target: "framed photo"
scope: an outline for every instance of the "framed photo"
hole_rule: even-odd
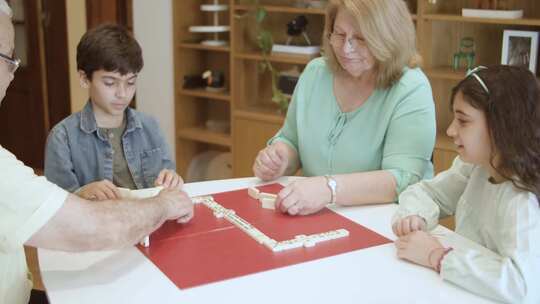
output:
[[[538,49],[538,40],[539,32],[527,31],[505,30],[503,37],[503,43],[501,64],[527,67],[532,73],[536,74],[536,70]]]

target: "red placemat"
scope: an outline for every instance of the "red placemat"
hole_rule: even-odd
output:
[[[308,216],[290,216],[277,211],[263,209],[258,201],[248,196],[247,189],[213,194],[214,200],[226,208],[235,210],[236,214],[276,241],[291,239],[300,234],[309,235],[343,228],[349,231],[349,237],[318,243],[313,247],[304,247],[278,252],[274,252],[259,243],[224,218],[215,218],[211,210],[202,204],[195,205],[195,218],[187,224],[181,225],[174,222],[168,222],[151,235],[151,243],[149,248],[138,247],[142,253],[156,265],[166,276],[180,288],[188,288],[250,274],[331,256],[356,250],[389,243],[390,240],[326,208],[316,214]],[[256,187],[263,192],[278,193],[283,187],[280,183]]]

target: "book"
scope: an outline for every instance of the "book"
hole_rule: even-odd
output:
[[[478,9],[474,9],[462,8],[462,16],[467,17],[488,18],[511,19],[519,19],[523,17],[523,10],[500,10]]]

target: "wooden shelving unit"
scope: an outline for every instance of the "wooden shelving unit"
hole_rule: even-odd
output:
[[[308,63],[317,56],[296,55],[282,54],[273,54],[268,57],[269,61],[273,62],[295,64],[304,65]],[[253,60],[260,61],[264,60],[264,56],[259,52],[251,51],[253,52],[246,52],[236,53],[234,56],[235,58],[240,59]]]
[[[221,0],[220,4],[228,4],[230,9],[227,15],[219,20],[227,20],[231,28],[228,46],[214,47],[201,45],[197,41],[198,36],[188,32],[187,28],[191,25],[209,22],[199,10],[199,5],[209,2],[205,0],[182,0],[173,2],[175,54],[177,154],[178,166],[182,174],[196,154],[216,147],[233,153],[233,176],[251,176],[252,161],[258,152],[283,124],[284,115],[271,100],[270,76],[259,73],[259,65],[265,58],[255,44],[254,21],[249,16],[253,8],[246,0]],[[474,37],[477,64],[487,65],[500,63],[503,30],[507,29],[540,30],[540,0],[524,0],[508,1],[517,8],[524,9],[525,17],[517,20],[461,17],[461,9],[471,4],[469,0],[441,1],[431,4],[429,0],[406,0],[417,28],[418,48],[424,60],[423,69],[432,84],[437,114],[437,138],[433,156],[434,165],[437,172],[448,168],[457,154],[452,139],[445,134],[452,118],[449,102],[451,88],[466,75],[465,69],[453,70],[451,66],[453,54],[457,51],[460,39],[464,37]],[[271,31],[275,42],[280,43],[286,40],[284,25],[297,15],[304,15],[309,19],[308,35],[314,44],[320,44],[322,36],[325,14],[325,9],[310,9],[293,7],[289,0],[262,0],[263,6],[268,13],[264,26]],[[227,76],[227,91],[218,93],[197,89],[182,89],[183,76],[208,69],[222,69]],[[301,70],[313,57],[282,54],[267,57],[277,69],[284,71],[296,66]],[[204,127],[206,119],[217,118],[230,120],[232,132],[226,133],[211,132]]]
[[[436,104],[438,133],[433,158],[435,168],[437,172],[448,168],[457,154],[452,139],[446,135],[446,130],[450,124],[453,116],[450,110],[450,94],[452,87],[465,77],[465,69],[454,70],[451,66],[453,55],[459,48],[459,40],[464,37],[471,37],[475,40],[476,65],[491,65],[500,63],[503,33],[505,29],[524,30],[540,30],[540,2],[532,0],[509,1],[511,8],[524,10],[524,19],[474,18],[461,16],[461,9],[470,7],[471,1],[462,0],[450,1],[439,1],[435,4],[431,4],[429,0],[416,0],[416,5],[418,44],[420,52],[424,60],[424,70],[430,79]]]
[[[222,133],[210,131],[203,127],[190,127],[192,128],[177,129],[177,136],[181,139],[189,140],[228,147],[231,147],[232,140],[230,135]]]
[[[447,22],[470,23],[485,24],[508,25],[531,26],[540,26],[540,19],[529,19],[525,18],[521,19],[511,19],[489,18],[482,18],[468,17],[464,17],[460,15],[446,14],[426,14],[421,17],[425,20],[430,21],[443,21]]]
[[[265,10],[270,13],[276,13],[299,14],[306,14],[325,15],[325,9],[311,8],[302,8],[292,7],[280,5],[261,5]],[[235,4],[235,11],[247,11],[253,9],[253,5],[241,4]]]
[[[203,152],[211,150],[226,151],[232,151],[232,135],[230,131],[226,133],[209,130],[206,125],[209,120],[231,122],[232,112],[232,101],[230,85],[231,79],[230,65],[231,55],[231,45],[219,46],[204,45],[199,42],[209,36],[209,34],[193,33],[189,31],[189,26],[212,24],[214,15],[201,11],[201,4],[211,4],[210,2],[201,0],[182,0],[173,2],[173,18],[175,81],[175,102],[177,162],[178,171],[185,177],[189,166],[194,157]],[[226,80],[226,90],[222,92],[215,92],[197,88],[193,89],[183,88],[184,75],[200,75],[206,70],[216,70],[224,73]],[[233,0],[222,0],[219,4],[229,4],[230,11],[218,13],[220,25],[229,25]],[[230,33],[219,33],[220,37],[230,41]]]
[[[199,50],[216,51],[227,52],[231,51],[229,46],[213,46],[203,45],[199,43],[191,42],[182,42],[178,44],[179,48]]]
[[[231,98],[229,92],[213,92],[201,89],[180,89],[180,95],[210,99],[220,100],[230,102]]]

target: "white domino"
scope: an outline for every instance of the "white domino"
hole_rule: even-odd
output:
[[[164,188],[162,186],[158,186],[158,187],[142,189],[133,190],[126,188],[118,188],[121,198],[126,199],[143,199],[155,196]]]
[[[275,210],[275,199],[264,198],[260,200],[262,208],[266,209]]]
[[[140,246],[141,245],[146,248],[148,248],[150,245],[150,238],[151,237],[147,236],[140,242]]]
[[[265,199],[271,199],[275,200],[277,199],[277,195],[275,194],[268,193],[262,192],[259,193],[259,198],[260,200]]]
[[[257,200],[259,199],[259,196],[260,192],[257,188],[253,187],[249,187],[251,188],[248,188],[248,195],[253,198]]]

